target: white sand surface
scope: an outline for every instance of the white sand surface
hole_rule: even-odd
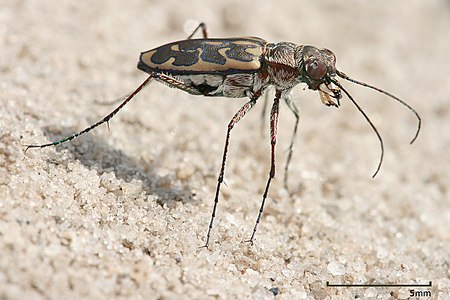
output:
[[[450,76],[450,1],[393,0],[383,1],[126,1],[31,1],[1,0],[0,17],[0,299],[274,299],[408,299],[412,290],[430,292],[433,299],[450,299]],[[195,21],[206,21],[211,37],[258,36],[274,42],[287,41],[329,48],[336,54],[338,68],[357,79],[371,83],[404,99],[422,115],[423,128],[415,144],[408,144],[416,129],[416,119],[407,109],[383,95],[348,82],[342,82],[370,116],[385,140],[385,159],[378,177],[371,179],[380,153],[376,135],[347,98],[339,109],[323,106],[317,93],[299,86],[293,90],[293,97],[301,111],[300,127],[290,175],[289,192],[283,186],[283,169],[294,119],[283,102],[280,114],[277,172],[253,246],[244,242],[250,235],[257,215],[268,172],[270,147],[267,124],[261,134],[261,103],[234,129],[223,187],[209,249],[202,248],[208,227],[227,124],[246,99],[207,98],[190,95],[153,82],[110,122],[110,132],[105,125],[84,136],[61,146],[24,152],[23,144],[55,141],[103,118],[116,104],[104,104],[129,93],[147,77],[136,68],[139,52],[186,37]],[[432,284],[431,288],[392,287],[328,288],[326,282],[337,284]]]

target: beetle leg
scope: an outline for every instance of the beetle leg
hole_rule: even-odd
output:
[[[275,176],[275,147],[277,139],[277,131],[279,112],[279,102],[281,95],[281,91],[277,90],[275,98],[272,106],[270,120],[270,126],[271,148],[271,165],[269,175],[263,196],[260,208],[254,228],[251,236],[248,242],[253,245],[253,240],[261,217],[263,212],[265,202],[267,198],[270,185],[271,181]]]
[[[261,96],[261,91],[258,91],[251,96],[249,101],[235,114],[228,125],[224,149],[221,166],[216,189],[213,208],[205,245],[202,247],[208,247],[211,232],[216,212],[217,206],[219,199],[219,194],[221,185],[223,181],[226,159],[229,146],[230,133],[233,128],[245,115],[256,103],[257,99]]]
[[[166,75],[162,73],[153,73],[153,76],[158,80],[168,85],[168,86],[182,90],[190,94],[197,95],[203,95],[203,93],[199,91],[199,90],[187,85],[183,82],[169,75]]]
[[[187,39],[188,40],[192,38],[197,31],[201,28],[202,30],[203,38],[207,39],[208,37],[207,28],[205,23],[201,22],[194,30],[191,35],[188,36]]]
[[[295,144],[297,132],[297,130],[299,122],[299,112],[297,107],[293,101],[292,100],[290,95],[286,95],[284,99],[288,107],[294,115],[295,117],[295,123],[291,139],[290,145],[288,150],[288,154],[285,166],[284,181],[284,185],[285,189],[288,189],[288,179],[289,167],[291,160]]]
[[[126,98],[119,106],[101,120],[93,124],[81,131],[75,133],[65,138],[58,141],[45,144],[37,145],[33,144],[29,145],[25,145],[26,147],[25,152],[30,148],[42,148],[50,146],[55,146],[60,144],[71,140],[79,136],[88,132],[102,124],[106,122],[109,129],[109,122],[119,110],[120,110],[137,94],[147,85],[152,78],[154,78],[154,74],[151,74],[140,86],[129,95]]]
[[[261,125],[260,127],[261,133],[262,136],[265,128],[265,126],[266,114],[269,97],[270,96],[269,93],[270,88],[267,88],[264,97],[263,106],[262,104],[261,119]]]

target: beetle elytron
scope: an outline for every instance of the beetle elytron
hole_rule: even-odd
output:
[[[369,118],[337,79],[337,76],[349,81],[378,91],[401,103],[413,112],[418,120],[418,127],[411,143],[417,138],[421,125],[421,118],[413,108],[403,101],[391,94],[378,88],[351,78],[335,68],[336,58],[330,50],[287,42],[271,43],[257,37],[246,37],[215,39],[208,38],[205,24],[201,23],[187,39],[167,44],[141,54],[137,68],[151,75],[113,111],[101,120],[85,129],[59,141],[38,145],[27,145],[27,148],[41,148],[61,144],[89,131],[108,121],[153,79],[175,88],[180,89],[194,95],[240,98],[250,98],[233,117],[228,125],[223,155],[215,195],[211,218],[204,247],[208,246],[219,197],[220,188],[223,180],[231,130],[256,103],[267,87],[274,87],[275,95],[270,116],[271,165],[260,208],[249,242],[252,243],[261,217],[271,181],[275,176],[275,147],[277,140],[277,127],[279,112],[279,100],[283,99],[296,118],[292,139],[287,158],[286,173],[291,159],[299,118],[298,109],[290,97],[291,89],[299,83],[305,83],[309,89],[318,91],[322,102],[328,106],[339,107],[343,91],[368,122],[376,134],[380,143],[381,151],[380,159],[373,177],[378,173],[383,159],[384,149],[382,138]],[[201,27],[204,39],[191,39]]]

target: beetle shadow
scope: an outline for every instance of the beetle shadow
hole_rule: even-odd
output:
[[[137,160],[118,149],[114,149],[100,137],[90,134],[86,134],[71,141],[55,146],[57,153],[66,150],[72,153],[77,160],[90,169],[96,170],[99,176],[105,173],[113,172],[117,179],[121,179],[128,183],[134,180],[141,181],[143,189],[147,195],[156,195],[158,204],[163,205],[167,204],[168,207],[173,207],[176,201],[185,203],[195,201],[195,195],[192,191],[188,182],[181,183],[172,176],[161,176],[156,173],[159,166],[142,160]],[[45,135],[52,141],[71,135],[74,129],[64,127],[60,128],[53,128],[47,127],[43,129]],[[47,160],[50,163],[67,166],[71,159],[64,159],[52,158]]]

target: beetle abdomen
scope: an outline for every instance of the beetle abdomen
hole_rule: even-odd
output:
[[[250,37],[246,38],[216,39],[196,39],[184,40],[167,44],[151,50],[141,53],[140,60],[138,64],[139,69],[149,73],[156,72],[163,72],[169,74],[222,74],[245,73],[252,73],[256,72],[260,69],[261,65],[260,59],[265,49],[266,41],[258,38]]]

